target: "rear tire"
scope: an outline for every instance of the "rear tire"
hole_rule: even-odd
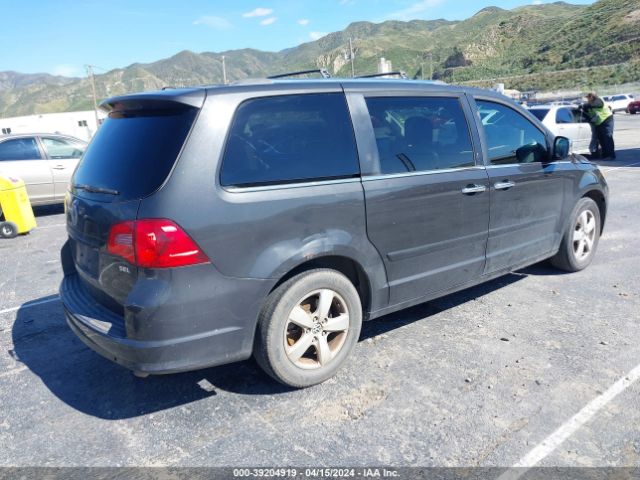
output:
[[[362,306],[357,290],[347,277],[336,271],[328,269],[315,269],[297,275],[282,284],[270,294],[260,315],[254,347],[254,356],[261,367],[271,376],[283,384],[298,388],[311,386],[322,382],[333,376],[344,363],[358,341],[362,322]]]
[[[571,215],[569,224],[562,239],[559,250],[555,256],[550,259],[552,266],[568,272],[577,272],[587,267],[592,261],[596,251],[601,231],[601,220],[599,208],[592,198],[583,197],[578,201]]]
[[[14,222],[6,221],[0,223],[0,237],[9,239],[14,238],[18,235],[18,227]]]

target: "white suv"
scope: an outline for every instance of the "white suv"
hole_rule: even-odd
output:
[[[613,113],[622,112],[626,112],[629,104],[634,100],[634,96],[627,94],[621,94],[619,95],[615,95],[609,96],[604,98],[606,105],[610,108]]]

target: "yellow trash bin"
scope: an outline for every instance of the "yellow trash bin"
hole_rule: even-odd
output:
[[[27,193],[24,182],[18,178],[0,176],[0,210],[5,220],[0,220],[0,237],[7,238],[11,238],[23,233],[27,233],[37,226],[33,211]]]

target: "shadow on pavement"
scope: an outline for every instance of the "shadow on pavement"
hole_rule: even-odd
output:
[[[416,321],[426,319],[431,316],[445,311],[483,296],[501,288],[519,281],[526,277],[526,274],[512,273],[488,282],[424,303],[364,323],[361,335],[361,341],[390,331],[412,323]]]
[[[570,272],[563,271],[558,269],[554,267],[548,262],[544,261],[530,266],[518,271],[520,273],[524,275],[543,276],[555,276],[570,275]]]
[[[218,395],[216,391],[226,391],[246,395],[271,395],[285,393],[293,390],[274,381],[264,373],[253,360],[186,373],[150,377],[143,379],[136,378],[132,373],[93,352],[78,339],[67,326],[60,301],[37,304],[57,297],[49,296],[26,303],[18,310],[12,331],[14,349],[10,354],[36,374],[54,395],[71,407],[86,414],[105,419],[121,419],[135,417],[183,405]],[[525,278],[527,273],[507,275],[487,283],[365,323],[363,329],[361,340],[422,320]]]
[[[595,158],[590,160],[594,163],[603,168],[610,167],[625,167],[640,168],[640,148],[631,148],[627,149],[616,149],[616,160],[609,160],[606,161]]]
[[[64,214],[64,207],[62,203],[59,204],[40,206],[33,207],[34,215],[37,217],[41,217],[55,215]]]

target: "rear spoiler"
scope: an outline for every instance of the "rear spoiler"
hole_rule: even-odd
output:
[[[117,110],[165,109],[180,106],[186,107],[201,108],[206,97],[206,90],[203,88],[189,89],[168,90],[144,93],[140,93],[118,96],[109,98],[100,103],[100,108],[108,113]]]

